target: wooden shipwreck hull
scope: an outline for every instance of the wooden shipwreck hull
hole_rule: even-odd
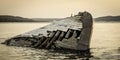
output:
[[[92,27],[93,23],[91,14],[87,12],[79,12],[78,15],[72,16],[74,17],[69,17],[59,21],[56,21],[51,24],[41,28],[39,28],[35,30],[19,35],[7,40],[4,42],[2,43],[10,46],[16,46],[29,47],[42,49],[41,48],[49,49],[54,48],[52,49],[61,48],[69,49],[78,50],[87,50],[89,49],[91,36],[92,31]]]

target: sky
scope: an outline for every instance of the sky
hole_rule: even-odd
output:
[[[73,15],[78,13],[79,11],[84,12],[82,11],[87,11],[91,13],[94,16],[92,17],[97,17],[110,15],[117,16],[115,15],[120,15],[120,0],[0,0],[0,15],[11,15],[24,17],[29,18],[62,18],[70,16],[72,13]]]

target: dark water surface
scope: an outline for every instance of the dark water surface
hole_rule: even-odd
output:
[[[90,60],[120,60],[120,23],[94,23],[93,35],[92,37],[91,44],[91,48],[90,50],[93,56],[94,57],[88,58],[87,59]],[[72,54],[67,54],[61,53],[55,52],[57,53],[50,52],[47,50],[42,49],[38,50],[40,49],[26,48],[10,46],[7,46],[0,44],[0,60],[70,60],[70,59],[73,60],[77,59],[78,60],[86,59],[86,58],[80,58],[74,54],[70,53]],[[32,30],[46,25],[50,23],[0,23],[0,43],[6,40],[7,39],[12,37]],[[70,56],[74,58],[71,59]]]

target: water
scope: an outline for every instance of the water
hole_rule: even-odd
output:
[[[120,26],[120,23],[94,23],[94,27],[93,32],[91,43],[91,52],[93,56],[94,57],[88,59],[92,60],[119,60],[120,58],[120,28],[119,30]],[[48,50],[40,49],[42,50],[31,48],[25,48],[19,47],[7,46],[0,44],[0,60],[48,60],[46,59],[51,60],[49,59],[58,60],[65,60],[65,58],[70,58],[67,56],[74,56],[74,54],[67,54],[59,53],[55,52],[57,53],[49,52]],[[12,37],[32,30],[46,25],[50,23],[0,23],[0,43],[4,41],[6,41],[4,40]],[[76,59],[80,59],[82,58],[78,58]]]
[[[96,23],[94,24],[93,35],[91,43],[91,50],[93,53],[94,57],[97,57],[99,59],[105,60],[103,59],[107,60],[105,59],[111,60],[115,60],[120,59],[120,28],[119,30],[120,26],[119,27],[120,23]]]

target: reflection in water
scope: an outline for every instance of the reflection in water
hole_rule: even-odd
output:
[[[67,51],[63,51],[63,53],[60,52],[62,51],[55,50],[57,51],[49,50],[50,51],[42,49],[41,49],[27,48],[18,47],[8,46],[10,47],[0,44],[0,60],[44,60],[51,59],[62,60],[69,59],[67,60],[72,59],[76,59],[83,60],[81,59],[90,60],[97,60],[101,59],[110,60],[110,59],[115,60],[120,59],[120,41],[119,43],[120,35],[120,28],[119,30],[120,26],[119,27],[120,23],[95,23],[94,26],[93,34],[91,42],[91,47],[90,45],[91,49],[90,50],[92,55],[94,56],[92,57],[89,55],[85,55],[84,57],[82,53],[80,54],[72,53]],[[6,39],[19,34],[24,33],[33,29],[44,26],[45,25],[49,23],[10,23],[8,24],[4,23],[0,23],[0,42],[6,41],[4,40]]]

